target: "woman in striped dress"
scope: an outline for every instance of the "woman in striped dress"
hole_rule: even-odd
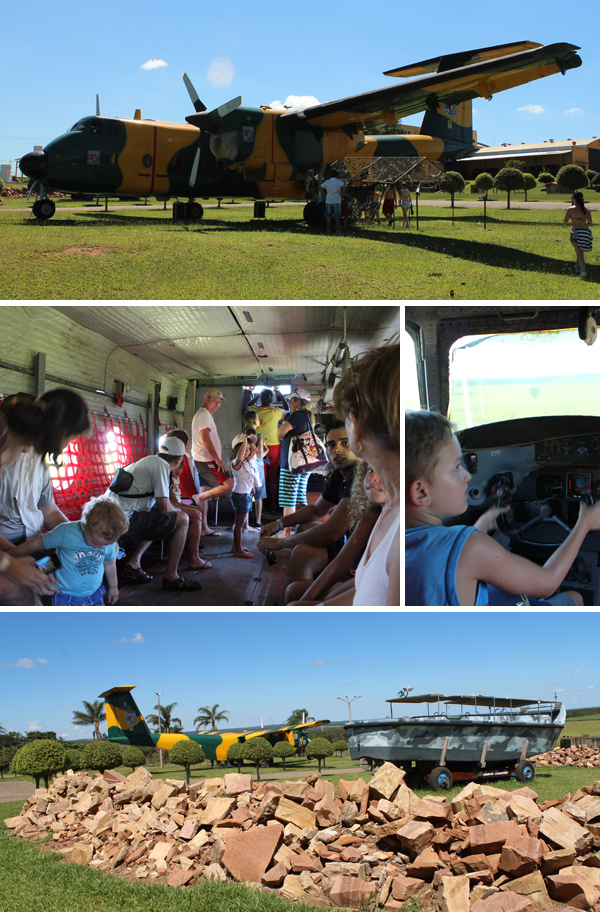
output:
[[[308,431],[314,422],[310,406],[311,402],[309,393],[303,388],[298,388],[289,398],[290,412],[286,419],[278,429],[277,434],[281,442],[280,461],[279,496],[279,506],[283,508],[283,515],[287,516],[295,512],[307,503],[306,492],[310,473],[302,474],[293,474],[289,467],[289,451],[292,437],[300,435]],[[291,534],[291,528],[287,527],[284,532],[285,537]]]
[[[576,270],[579,270],[580,278],[587,278],[587,274],[584,257],[584,252],[591,252],[593,244],[592,233],[590,227],[592,223],[591,213],[585,206],[582,192],[575,192],[572,197],[573,204],[566,212],[564,218],[565,225],[570,219],[572,224],[570,239],[576,253],[577,261]]]

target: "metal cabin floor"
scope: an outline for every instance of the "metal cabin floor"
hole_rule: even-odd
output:
[[[161,588],[167,561],[154,558],[142,561],[143,569],[155,577],[151,582],[142,584],[126,584],[121,587],[118,607],[197,607],[202,608],[248,606],[278,606],[282,591],[286,567],[291,550],[277,552],[278,561],[271,568],[256,546],[259,539],[259,533],[247,533],[243,535],[243,546],[249,548],[255,556],[252,560],[239,559],[231,555],[233,540],[230,522],[218,526],[210,525],[221,533],[221,537],[206,537],[201,540],[205,547],[200,554],[212,563],[212,568],[199,571],[189,571],[186,556],[182,557],[179,566],[179,575],[201,583],[202,589],[195,592],[178,593]]]

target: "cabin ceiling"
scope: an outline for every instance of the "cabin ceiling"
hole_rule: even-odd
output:
[[[370,346],[400,339],[400,307],[369,305],[351,306],[282,304],[278,305],[246,304],[240,306],[220,305],[211,306],[179,304],[149,305],[67,305],[53,307],[76,323],[110,340],[115,346],[135,355],[161,371],[190,379],[255,378],[305,375],[307,383],[320,381],[325,362],[333,355],[344,334],[344,311],[346,316],[347,340],[352,357]]]

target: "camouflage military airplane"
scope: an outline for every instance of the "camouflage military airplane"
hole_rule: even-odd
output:
[[[264,737],[272,744],[285,740],[298,749],[307,743],[303,736],[304,729],[328,723],[327,719],[290,726],[286,725],[272,726],[265,728],[254,727],[234,730],[230,729],[222,730],[217,733],[207,730],[196,732],[154,734],[150,732],[144,719],[131,693],[134,688],[130,686],[122,686],[109,689],[99,696],[105,699],[105,705],[108,728],[108,740],[131,746],[143,747],[155,747],[169,751],[179,741],[188,740],[198,743],[209,760],[226,761],[228,748],[233,744],[258,736]]]
[[[32,209],[37,218],[48,219],[55,213],[54,202],[45,195],[47,190],[104,195],[155,196],[158,200],[185,197],[185,218],[200,219],[204,211],[195,198],[232,196],[259,199],[306,199],[307,179],[316,174],[319,180],[327,175],[327,166],[344,158],[421,157],[440,162],[453,160],[474,149],[471,113],[472,98],[483,97],[489,100],[498,92],[582,65],[577,46],[565,43],[546,45],[524,41],[444,55],[383,73],[393,77],[414,77],[392,86],[296,110],[242,107],[241,96],[209,112],[201,101],[187,76],[183,77],[196,112],[186,118],[186,124],[142,120],[139,110],[132,119],[86,115],[66,133],[51,141],[42,152],[30,152],[19,161],[22,172],[33,180],[39,196]],[[368,126],[380,123],[395,125],[399,119],[426,110],[420,135],[366,136]]]

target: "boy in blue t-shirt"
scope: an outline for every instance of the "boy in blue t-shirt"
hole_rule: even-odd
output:
[[[128,520],[118,503],[109,494],[86,502],[79,521],[62,523],[49,532],[42,533],[11,550],[11,555],[19,556],[47,549],[56,550],[61,565],[54,573],[59,592],[53,596],[52,606],[103,606],[106,590],[102,582],[105,575],[108,585],[107,603],[112,606],[118,599],[118,589],[116,563],[118,538],[128,530]]]
[[[457,525],[443,526],[443,520],[464,513],[467,508],[467,488],[471,477],[462,464],[462,451],[451,422],[437,412],[407,411],[405,416],[406,436],[406,507],[405,559],[406,601],[407,606],[472,606],[493,604],[494,594],[489,601],[487,586],[518,596],[523,593],[552,605],[583,605],[582,597],[576,590],[552,596],[566,576],[588,532],[600,528],[600,501],[590,508],[581,503],[579,517],[573,531],[542,566],[510,552],[486,533],[495,530],[497,516],[510,508],[491,508],[479,518],[474,526]]]

